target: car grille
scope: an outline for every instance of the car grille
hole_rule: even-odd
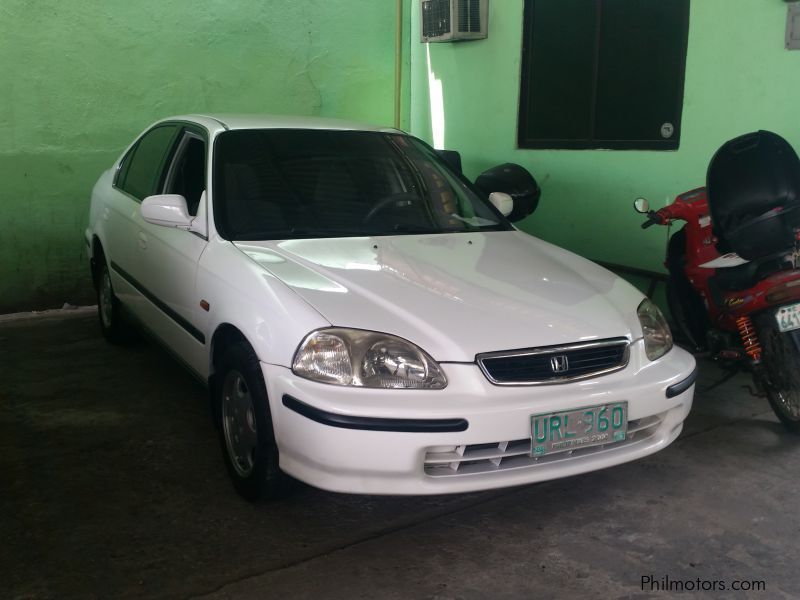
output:
[[[476,357],[479,366],[489,380],[496,385],[537,385],[562,383],[607,374],[623,368],[627,365],[629,354],[629,341],[625,338],[616,338],[594,342],[502,352],[494,352],[481,354]]]
[[[663,421],[666,413],[629,421],[626,439],[623,441],[590,447],[564,451],[540,457],[531,457],[531,438],[481,444],[463,445],[450,452],[430,451],[425,454],[424,469],[426,475],[434,477],[469,475],[522,468],[532,468],[551,463],[578,459],[582,457],[645,442],[654,435]]]

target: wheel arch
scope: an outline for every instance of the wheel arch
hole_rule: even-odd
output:
[[[209,343],[208,388],[211,413],[215,423],[218,423],[218,415],[219,407],[216,402],[215,393],[219,384],[217,376],[218,366],[225,350],[233,344],[240,342],[246,343],[253,351],[258,356],[254,346],[243,332],[235,325],[229,322],[221,322],[216,327]]]
[[[228,322],[222,322],[216,328],[212,336],[209,348],[209,378],[213,377],[216,371],[216,367],[225,349],[234,343],[242,341],[248,344],[257,356],[255,346],[239,328],[233,324]]]
[[[91,242],[91,246],[90,267],[93,285],[97,289],[98,281],[98,258],[105,256],[104,248],[98,234],[93,234]]]

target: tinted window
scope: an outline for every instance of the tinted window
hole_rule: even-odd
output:
[[[123,166],[124,172],[120,173],[119,187],[136,198],[141,199],[153,194],[159,193],[164,175],[163,171],[174,141],[178,129],[177,125],[158,126],[151,130],[142,137]]]
[[[520,147],[543,148],[611,148],[676,149],[679,145],[690,0],[525,0],[525,12],[523,61],[519,126]]]
[[[136,146],[133,146],[126,154],[123,158],[118,169],[114,182],[115,186],[122,188],[126,178],[131,162],[132,157],[136,150]]]
[[[180,146],[179,153],[175,159],[165,193],[180,194],[186,199],[190,215],[196,215],[201,196],[206,187],[205,166],[206,161],[205,142],[196,137],[187,135]]]
[[[215,217],[220,232],[230,239],[279,239],[453,232],[510,229],[509,223],[464,180],[457,175],[423,142],[404,135],[369,132],[314,130],[238,130],[224,133],[217,137],[214,164]]]

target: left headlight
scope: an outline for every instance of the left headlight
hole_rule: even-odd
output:
[[[389,334],[360,330],[340,328],[328,328],[312,332],[303,340],[294,357],[292,370],[296,375],[315,381],[337,385],[389,389],[441,389],[447,386],[446,377],[438,365],[425,351],[404,339]]]
[[[642,327],[645,349],[646,354],[649,360],[653,361],[665,355],[673,346],[673,338],[668,323],[659,308],[648,298],[642,301],[637,310],[638,317]]]

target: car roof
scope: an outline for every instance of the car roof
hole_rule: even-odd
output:
[[[241,129],[303,129],[336,130],[370,131],[377,132],[397,132],[395,128],[377,126],[351,121],[318,117],[273,115],[241,114],[228,114],[212,113],[210,114],[196,114],[174,117],[165,120],[189,120],[201,123],[210,119],[220,124],[226,129],[232,130]]]

